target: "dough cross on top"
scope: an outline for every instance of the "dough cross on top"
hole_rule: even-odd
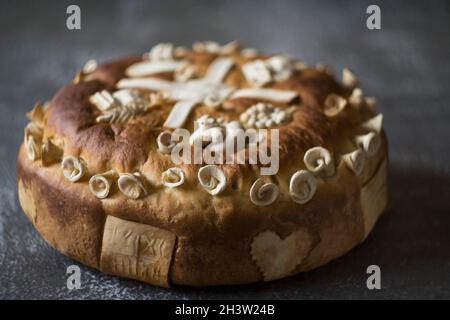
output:
[[[210,65],[204,77],[185,81],[173,81],[173,82],[152,77],[147,73],[153,70],[159,70],[169,65],[167,60],[161,61],[152,61],[140,62],[127,68],[133,72],[127,72],[128,75],[147,75],[147,77],[132,77],[121,79],[117,84],[117,88],[122,89],[144,89],[166,93],[168,97],[176,102],[164,124],[165,127],[174,129],[182,127],[189,116],[194,107],[202,103],[211,108],[217,108],[226,98],[252,98],[268,100],[279,102],[288,102],[292,100],[297,96],[296,92],[292,91],[263,88],[250,88],[240,89],[222,83],[228,73],[235,65],[233,58],[229,57],[217,57]],[[173,72],[179,64],[173,63],[169,66]]]

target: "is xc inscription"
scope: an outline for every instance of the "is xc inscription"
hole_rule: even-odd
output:
[[[176,237],[173,233],[162,229],[117,218],[112,216],[108,216],[105,226],[103,241],[100,267],[104,272],[136,279],[159,285],[168,286],[168,273]]]

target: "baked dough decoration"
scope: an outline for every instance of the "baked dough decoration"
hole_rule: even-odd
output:
[[[61,167],[63,171],[64,176],[70,181],[72,182],[76,182],[80,180],[85,175],[87,168],[86,170],[86,165],[83,159],[72,156],[67,156],[62,160],[61,165]]]
[[[370,132],[368,133],[363,135],[359,135],[355,137],[355,141],[356,145],[360,147],[365,151],[368,156],[372,156],[376,154],[376,153],[379,149],[381,145],[381,141],[379,135],[374,132]]]
[[[48,166],[56,162],[62,161],[61,160],[63,151],[53,143],[50,139],[46,139],[44,143],[42,144],[41,149],[42,165],[44,166]]]
[[[184,172],[181,168],[173,167],[175,168],[170,168],[164,172],[163,171],[161,179],[163,185],[170,188],[174,188],[179,186],[183,184],[185,180],[185,176]]]
[[[304,170],[300,170],[292,175],[289,186],[289,190],[291,197],[295,202],[300,204],[304,204],[311,200],[315,193],[317,188],[317,183],[316,179],[312,173],[308,171]]]
[[[82,71],[84,74],[88,74],[92,73],[96,70],[98,66],[98,62],[94,59],[89,59],[84,65],[82,69]]]
[[[92,59],[89,59],[84,65],[81,71],[77,72],[77,73],[73,81],[76,85],[77,84],[81,82],[89,80],[89,76],[95,71],[97,70],[98,64],[96,60]]]
[[[44,124],[45,118],[44,120],[45,107],[40,103],[36,103],[32,110],[33,111],[28,112],[26,115],[29,120],[37,126],[41,128],[45,125]]]
[[[148,110],[149,105],[135,89],[140,88],[164,91],[150,94],[150,105],[160,105],[164,102],[163,95],[178,100],[164,125],[170,128],[177,128],[182,126],[193,108],[201,102],[210,107],[214,108],[220,105],[224,98],[229,96],[234,99],[245,98],[255,98],[284,103],[291,101],[298,95],[295,91],[260,88],[234,89],[222,84],[224,78],[234,64],[233,59],[228,57],[219,57],[212,62],[204,78],[193,81],[187,81],[192,77],[195,66],[175,58],[177,54],[183,54],[187,50],[183,48],[175,48],[171,43],[162,43],[153,47],[144,61],[135,63],[128,67],[124,73],[133,78],[120,80],[117,87],[130,89],[120,89],[112,94],[105,90],[95,93],[89,100],[105,113],[97,118],[97,122],[124,122]],[[304,62],[293,61],[280,54],[264,60],[257,59],[243,65],[242,70],[248,81],[258,86],[263,85],[271,81],[281,81],[289,78],[294,70],[304,70],[308,67]],[[36,160],[44,154],[43,165],[49,165],[59,158],[61,152],[49,139],[39,147],[42,140],[43,108],[40,103],[28,115],[33,122],[26,128],[25,143],[29,160]],[[268,128],[282,123],[289,118],[292,110],[284,111],[265,103],[257,103],[241,115],[240,119],[245,127]],[[360,127],[371,132],[354,137],[355,143],[369,156],[374,156],[380,145],[379,134],[382,127],[382,114],[364,122]],[[305,153],[304,159],[307,169],[320,177],[331,176],[334,172],[334,165],[329,152],[325,149],[316,146]],[[359,82],[356,76],[348,69],[344,67],[342,82],[344,87],[354,89],[349,99],[349,104],[358,108],[364,103],[372,107],[375,103],[374,98],[364,98],[362,90],[356,87]],[[214,42],[194,43],[194,50],[222,55],[230,55],[238,51],[239,45],[235,42],[231,42],[223,47]],[[72,181],[80,180],[85,171],[85,163],[72,157],[68,157],[61,162],[65,176]],[[330,117],[338,115],[347,104],[348,100],[334,93],[327,95],[324,105],[324,114]],[[119,179],[119,188],[124,190],[133,186],[134,192],[126,191],[133,198],[145,193],[145,189],[134,176],[128,174]],[[364,160],[363,152],[359,149],[341,156],[347,165],[358,175],[362,169]],[[174,83],[154,78],[136,78],[164,72],[174,72],[182,69],[189,74],[182,77],[185,84],[178,82]],[[158,136],[157,146],[160,153],[168,154],[175,145],[170,139],[170,132],[164,131]],[[193,137],[210,138],[216,134],[225,132],[223,125],[212,128],[201,128],[194,133]],[[293,183],[301,177],[309,177],[307,173],[296,173],[291,181],[291,196],[300,203],[298,195],[300,191]],[[98,67],[96,60],[90,60],[81,71],[86,74],[93,73]],[[253,49],[244,49],[240,53],[247,57],[257,57],[257,51]],[[304,185],[311,187],[303,190],[303,194],[313,194],[315,189],[311,179]],[[106,186],[104,176],[100,174],[93,177],[92,183],[101,181]],[[222,187],[226,180],[220,174],[219,185]],[[317,69],[327,71],[326,66],[318,65]],[[202,175],[201,185],[209,186]],[[204,172],[217,171],[208,167]]]
[[[271,81],[271,74],[269,69],[265,63],[261,60],[255,60],[257,61],[250,62],[243,66],[242,70],[247,80],[255,86],[263,86]]]
[[[174,77],[177,82],[185,82],[194,78],[198,77],[199,73],[199,71],[197,67],[187,62],[184,62],[179,65],[174,72]]]
[[[33,161],[39,159],[41,155],[41,151],[40,147],[39,147],[42,141],[43,135],[43,129],[33,122],[31,122],[25,127],[24,134],[24,143],[26,148],[28,159]]]
[[[204,146],[214,141],[218,141],[216,137],[225,137],[226,133],[226,129],[223,122],[213,117],[206,115],[202,116],[196,121],[197,127],[192,134],[189,139],[190,146],[196,144],[197,142]]]
[[[290,77],[293,69],[293,65],[290,60],[284,56],[278,55],[270,58],[266,60],[255,60],[251,62],[246,63],[242,68],[243,73],[247,80],[254,86],[259,87],[263,86],[272,81],[282,81]]]
[[[143,281],[152,284],[167,287],[169,286],[169,280],[168,275],[172,257],[172,253],[175,245],[176,237],[173,233],[162,229],[151,226],[125,220],[112,216],[108,216],[106,220],[103,237],[100,264],[100,268],[103,272],[115,275],[123,276]]]
[[[203,115],[195,121],[197,127],[188,139],[191,146],[199,146],[203,148],[208,147],[210,152],[219,153],[233,149],[237,153],[241,152],[242,148],[246,148],[245,144],[240,147],[235,145],[235,140],[242,131],[243,133],[243,128],[240,122],[235,120],[233,121],[226,121],[222,118],[215,118],[208,115]],[[257,135],[249,137],[247,145],[256,142],[259,137]]]
[[[163,154],[170,154],[175,144],[172,140],[172,136],[171,132],[167,131],[163,131],[158,135],[157,140],[157,147],[159,151]]]
[[[279,189],[277,185],[273,183],[269,182],[262,178],[258,178],[253,184],[250,190],[250,198],[253,203],[258,206],[267,206],[273,203],[278,198],[279,194]]]
[[[284,239],[281,239],[275,232],[268,230],[262,232],[253,238],[251,245],[251,255],[261,272],[264,281],[268,281],[278,279],[290,275],[293,270],[306,258],[310,251],[312,244],[312,240],[310,235],[305,229],[300,229],[293,232]]]
[[[225,189],[227,185],[227,181],[226,177],[224,173],[218,166],[214,165],[208,165],[199,169],[198,174],[198,179],[201,185],[206,191],[212,195],[217,195],[221,193]]]
[[[361,124],[361,128],[366,129],[364,130],[372,131],[378,134],[381,132],[382,128],[383,120],[383,115],[381,114],[379,114],[374,117]]]
[[[374,176],[361,190],[360,198],[364,221],[365,238],[370,233],[379,217],[383,212],[385,210],[388,203],[387,178],[387,159],[384,159]]]
[[[307,169],[316,175],[322,177],[329,177],[334,174],[335,170],[333,159],[329,151],[322,147],[315,147],[310,149],[305,153],[304,157],[304,161]]]
[[[343,86],[349,89],[352,89],[356,87],[359,83],[359,81],[357,77],[350,69],[346,68],[344,68],[342,72],[342,82]]]
[[[364,101],[368,109],[369,109],[373,111],[376,107],[377,103],[377,101],[375,97],[365,97]]]
[[[97,99],[105,99],[101,104],[104,106],[108,105],[107,109],[103,109],[104,113],[96,118],[96,122],[123,123],[135,117],[140,114],[147,112],[152,105],[149,101],[146,101],[144,97],[133,91],[129,90],[120,90],[111,95],[104,90],[102,93],[102,98]],[[100,102],[94,99],[91,102],[99,103]],[[108,101],[104,98],[108,97]],[[97,95],[96,93],[93,97]]]
[[[136,88],[160,91],[164,91],[172,100],[178,101],[173,107],[164,125],[166,128],[181,128],[186,121],[194,107],[201,103],[212,108],[217,108],[221,105],[223,101],[229,97],[232,99],[244,98],[261,99],[276,102],[290,102],[298,96],[297,92],[288,90],[284,90],[257,88],[237,89],[222,83],[226,76],[235,64],[232,58],[224,57],[217,57],[210,65],[204,77],[202,78],[185,81],[177,81],[173,82],[152,78],[129,78],[121,79],[116,86],[119,88]],[[281,57],[275,57],[268,61],[273,69],[285,74],[284,65],[278,61]],[[131,66],[127,70],[143,67],[141,62]],[[280,80],[280,76],[275,78]],[[142,71],[139,75],[143,75]]]
[[[329,94],[331,95],[328,95],[325,101],[324,106],[325,106],[324,113],[329,117],[334,117],[338,115],[338,114],[342,112],[347,104],[347,100],[344,98],[340,96],[333,93]]]
[[[230,97],[234,99],[243,98],[258,99],[281,103],[287,103],[293,100],[298,97],[298,93],[294,91],[288,90],[283,90],[263,88],[250,88],[246,89],[241,89],[234,92]]]
[[[240,116],[240,122],[243,124],[245,128],[269,128],[277,126],[288,121],[292,119],[292,114],[297,107],[291,107],[287,109],[283,110],[271,104],[265,103],[260,102],[250,107],[244,112]]]
[[[136,172],[134,173],[124,173],[120,174],[117,183],[120,191],[127,197],[135,200],[147,195],[147,191],[143,181],[142,182],[142,177],[140,173]]]
[[[362,104],[364,99],[363,92],[360,88],[354,88],[350,96],[348,101],[350,106],[357,109],[360,108],[361,104]]]
[[[200,285],[240,283],[275,279],[318,266],[347,252],[351,244],[367,236],[387,205],[387,144],[383,129],[383,115],[375,111],[376,99],[365,95],[355,74],[347,68],[343,70],[341,84],[335,79],[329,67],[324,65],[311,66],[281,55],[265,56],[250,48],[241,49],[235,41],[224,45],[209,41],[194,44],[192,50],[164,43],[154,46],[142,59],[130,58],[103,65],[91,60],[77,75],[76,84],[64,88],[50,103],[38,104],[26,115],[31,122],[26,126],[18,163],[19,198],[23,208],[49,242],[69,255],[103,271],[163,286],[173,283]],[[257,171],[263,164],[244,163],[216,165],[175,163],[170,154],[179,149],[178,128],[188,129],[190,135],[188,148],[199,144],[216,155],[233,148],[232,157],[250,157],[250,147],[258,145],[268,132],[278,132],[280,162],[278,176],[260,176]],[[64,206],[64,217],[72,214],[75,207],[83,206],[89,214],[71,216],[70,223],[54,218],[52,198],[39,187],[43,183],[49,188],[59,188],[62,195],[71,192],[70,205]],[[250,136],[235,151],[234,144],[243,128],[268,129]],[[330,249],[328,243],[343,227],[334,225],[342,216],[347,232]],[[327,211],[333,211],[332,222],[320,223]],[[345,209],[336,208],[336,194],[345,201]],[[232,260],[230,274],[224,274],[223,265]],[[47,230],[64,230],[50,235]],[[114,215],[143,223],[123,220]],[[323,214],[309,217],[324,209]]]
[[[36,160],[40,158],[41,154],[40,150],[38,146],[39,142],[34,139],[37,139],[33,136],[29,136],[26,143],[27,153],[29,160]]]
[[[356,149],[358,150],[353,151],[342,156],[343,160],[348,168],[352,170],[356,175],[360,175],[363,171],[366,160],[365,152],[360,149]]]
[[[173,72],[181,67],[182,62],[167,60],[161,61],[145,61],[134,64],[126,70],[126,75],[130,77],[142,77],[150,75],[168,72]]]
[[[182,101],[175,104],[169,116],[166,120],[164,124],[164,127],[171,128],[180,128],[183,126],[192,110],[198,103],[197,101]]]
[[[193,45],[193,50],[197,52],[206,52],[214,54],[227,55],[231,54],[235,52],[239,49],[239,43],[236,41],[232,41],[222,46],[218,43],[213,41],[205,41],[203,42],[195,42]]]
[[[257,50],[254,48],[245,48],[241,50],[240,53],[243,57],[250,59],[254,58],[258,56],[258,50]]]
[[[91,177],[89,181],[89,186],[90,190],[97,198],[102,199],[106,198],[109,195],[111,187],[113,183],[117,177],[117,173],[115,170],[111,170],[101,174],[97,174]]]
[[[145,58],[152,61],[159,61],[172,60],[176,51],[176,49],[173,44],[169,43],[160,43],[152,47],[152,48],[148,54],[144,55],[144,59]]]
[[[111,94],[106,90],[102,90],[102,91],[96,93],[92,96],[89,98],[90,102],[94,104],[98,108],[103,111],[106,111],[117,105],[117,102]]]

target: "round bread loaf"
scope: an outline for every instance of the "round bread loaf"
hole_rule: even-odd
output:
[[[49,103],[36,105],[28,115],[30,122],[25,129],[25,138],[18,155],[18,181],[20,202],[24,211],[44,238],[59,251],[78,261],[107,273],[131,278],[161,286],[176,284],[199,286],[238,284],[273,280],[316,268],[344,254],[365,239],[387,205],[387,141],[382,126],[382,115],[376,112],[374,98],[365,97],[356,76],[345,68],[341,80],[336,80],[329,68],[321,65],[311,66],[283,55],[264,55],[253,49],[242,49],[235,41],[222,46],[213,42],[204,42],[187,49],[167,43],[158,44],[145,56],[127,58],[100,65],[91,60],[77,75],[74,82],[62,88]],[[175,158],[175,151],[183,142],[173,134],[180,131],[190,133],[183,155],[199,146],[201,152],[208,149],[215,155],[231,155],[231,161],[208,162],[205,158],[195,161],[194,156]],[[245,137],[243,148],[227,152],[226,145],[237,137],[236,132],[259,132],[256,136]],[[268,148],[269,163],[259,158],[252,162],[251,147],[264,145]],[[216,137],[222,137],[225,143],[216,143]]]

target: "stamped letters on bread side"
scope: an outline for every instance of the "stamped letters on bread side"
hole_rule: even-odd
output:
[[[102,271],[108,273],[131,278],[162,286],[169,287],[169,279],[168,274],[176,238],[174,234],[168,231],[155,227],[125,220],[108,215],[105,225],[100,265]]]
[[[364,229],[365,233],[364,238],[369,234],[379,217],[386,208],[388,200],[387,179],[387,159],[384,159],[377,171],[370,181],[361,189],[360,199],[364,222]]]

